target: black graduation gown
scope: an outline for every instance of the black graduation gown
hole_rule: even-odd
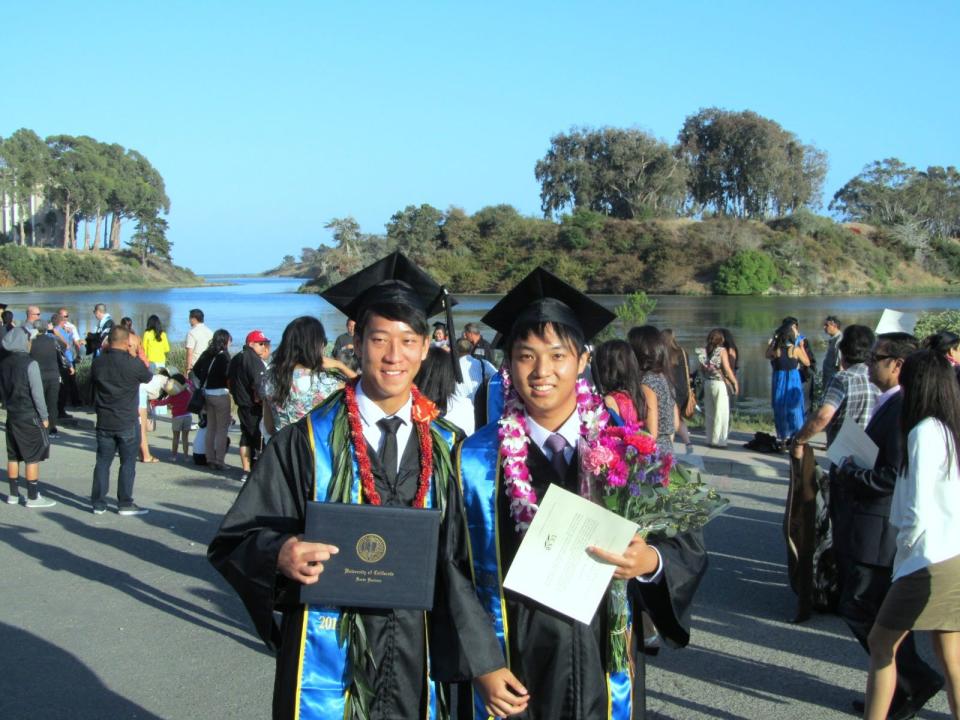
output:
[[[607,616],[603,602],[589,626],[555,612],[524,596],[505,590],[509,632],[511,668],[530,693],[531,700],[526,713],[520,716],[526,720],[590,720],[607,717],[606,657],[607,653]],[[628,589],[637,619],[642,608],[648,612],[664,640],[680,648],[689,641],[688,611],[695,591],[706,569],[707,559],[700,532],[692,532],[670,539],[652,541],[663,557],[663,575],[656,583],[629,582]],[[537,446],[530,442],[527,461],[538,502],[542,499],[550,483],[555,482],[571,492],[578,492],[577,455],[572,458],[566,477],[561,479]],[[509,512],[509,500],[501,490],[499,494],[500,539],[504,573],[508,570],[521,541]],[[644,718],[644,656],[637,648],[643,632],[638,621],[634,627],[634,642],[631,651],[635,664],[632,718]]]
[[[272,439],[210,545],[207,557],[240,595],[261,637],[277,654],[273,709],[273,718],[293,718],[303,615],[298,599],[299,585],[276,572],[277,553],[287,536],[304,532],[305,504],[313,492],[314,461],[305,420],[284,428]],[[430,615],[431,671],[437,681],[457,681],[504,666],[503,656],[473,589],[463,534],[462,500],[456,480],[448,482],[447,510],[441,525],[434,610]],[[424,613],[416,611],[364,610],[361,615],[379,672],[371,684],[377,693],[371,708],[372,719],[423,717],[428,698],[425,690]],[[378,464],[376,453],[368,448],[377,488],[384,505],[410,505],[416,493],[419,471],[419,448],[414,434],[405,447],[396,487],[389,487]],[[280,628],[274,621],[274,609],[283,612]]]

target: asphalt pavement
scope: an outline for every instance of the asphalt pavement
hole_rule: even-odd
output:
[[[0,504],[0,658],[0,720],[255,719],[269,718],[274,660],[258,640],[239,600],[206,562],[206,547],[241,485],[235,432],[226,472],[213,472],[187,461],[171,462],[169,423],[160,418],[150,444],[161,463],[137,465],[135,502],[151,511],[140,517],[119,517],[114,503],[105,515],[93,515],[88,504],[95,453],[92,415],[77,412],[75,423],[62,426],[48,461],[41,464],[42,492],[59,503],[48,510]],[[749,436],[735,433],[727,450],[706,449],[701,435],[694,438],[712,482],[731,499],[732,507],[705,530],[711,565],[696,599],[691,644],[681,651],[664,649],[648,662],[648,716],[655,719],[708,718],[734,719],[851,718],[851,701],[863,694],[867,658],[838,616],[818,615],[799,627],[787,623],[796,601],[787,584],[782,520],[787,484],[787,456],[756,454],[741,447]],[[945,695],[941,692],[918,717],[948,719]],[[928,638],[921,638],[920,647],[931,658]],[[111,488],[115,493],[116,461]]]

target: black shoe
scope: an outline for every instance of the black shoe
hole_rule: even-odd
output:
[[[107,510],[107,504],[97,503],[92,505],[92,510],[93,514],[97,515],[104,514]]]
[[[52,437],[54,437],[58,435],[58,429],[56,428],[50,428],[48,431],[48,435]]]
[[[930,700],[944,687],[944,679],[939,679],[930,685],[909,696],[901,709],[902,714],[897,714],[892,710],[889,717],[893,720],[906,720],[915,716],[924,706]]]
[[[915,716],[918,708],[912,708],[909,696],[905,696],[899,687],[898,687],[895,693],[887,716],[888,720],[909,720]],[[865,701],[858,699],[852,700],[852,706],[855,714],[862,717],[865,710]],[[928,701],[932,695],[929,695],[924,702]]]

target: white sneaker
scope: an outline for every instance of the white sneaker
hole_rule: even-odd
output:
[[[25,505],[29,508],[46,508],[54,506],[57,504],[54,500],[44,497],[38,494],[37,498],[33,499],[27,499]]]
[[[21,500],[19,493],[15,494],[7,494],[5,502],[10,505],[18,505]]]

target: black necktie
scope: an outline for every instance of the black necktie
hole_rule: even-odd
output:
[[[559,434],[555,433],[547,438],[545,445],[552,453],[550,460],[551,465],[557,473],[560,478],[565,478],[567,469],[567,462],[565,456],[564,451],[567,446],[567,442],[565,438]]]
[[[403,420],[395,416],[381,419],[377,423],[383,434],[378,457],[388,483],[392,488],[396,486],[398,471],[398,449],[396,433]]]

